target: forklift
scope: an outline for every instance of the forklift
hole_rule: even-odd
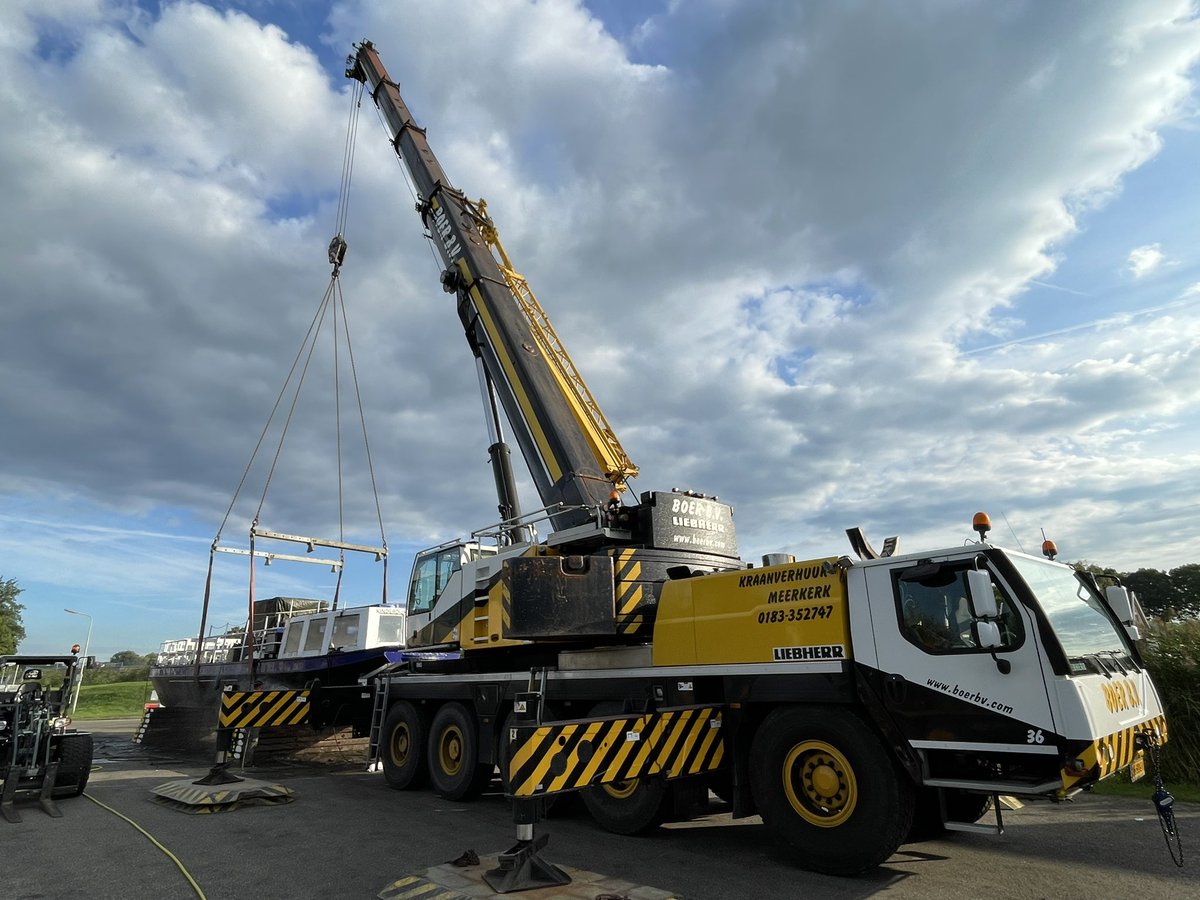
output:
[[[0,813],[9,823],[19,823],[21,818],[15,804],[19,800],[36,798],[44,812],[56,818],[62,815],[55,802],[55,798],[79,796],[84,792],[92,766],[93,754],[92,734],[69,728],[86,661],[78,657],[79,647],[75,644],[70,655],[0,655]]]

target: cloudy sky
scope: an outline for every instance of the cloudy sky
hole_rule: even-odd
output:
[[[642,473],[636,490],[693,487],[734,503],[743,555],[846,553],[845,527],[862,524],[876,542],[898,533],[906,550],[960,544],[977,509],[991,512],[997,542],[1037,551],[1043,527],[1065,556],[1128,569],[1197,563],[1200,525],[1200,136],[1196,85],[1200,22],[1189,0],[1071,3],[518,0],[172,3],[124,0],[8,0],[0,26],[0,265],[0,574],[24,587],[26,652],[54,651],[83,638],[93,616],[92,651],[102,657],[196,632],[210,546],[327,286],[350,102],[343,63],[355,40],[372,39],[452,180],[472,197],[485,196],[507,244]],[[368,102],[360,120],[346,231],[350,249],[341,279],[390,556],[390,595],[402,596],[414,550],[491,523],[496,513],[473,363],[381,124]],[[332,335],[327,321],[262,509],[263,528],[377,544],[381,537],[353,399],[342,371],[344,513],[339,524]],[[222,543],[244,546],[279,436],[272,431],[222,532]],[[238,621],[248,592],[245,557],[217,555],[212,619]],[[328,569],[279,565],[256,571],[257,596],[329,592]],[[371,603],[381,592],[381,569],[370,559],[349,560],[346,593]]]

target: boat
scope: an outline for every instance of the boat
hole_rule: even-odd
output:
[[[405,613],[399,605],[383,604],[332,609],[326,601],[279,597],[255,601],[252,652],[247,652],[245,627],[206,637],[201,648],[197,637],[164,641],[148,677],[162,707],[211,710],[215,719],[221,690],[228,686],[265,691],[358,686],[359,677],[385,663],[385,653],[403,648]]]

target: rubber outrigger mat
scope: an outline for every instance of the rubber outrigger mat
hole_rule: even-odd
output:
[[[571,879],[571,884],[535,888],[508,894],[497,894],[484,879],[485,873],[498,865],[499,854],[478,857],[478,864],[465,866],[458,861],[432,867],[421,872],[408,874],[387,885],[376,895],[379,900],[475,900],[500,896],[518,898],[522,900],[596,900],[600,898],[622,898],[626,900],[677,900],[678,894],[650,886],[636,884],[622,879],[564,865],[560,867]]]
[[[214,785],[199,784],[186,779],[166,783],[151,790],[154,802],[188,814],[207,814],[229,811],[242,806],[279,804],[292,802],[295,798],[293,789],[284,786],[248,778],[236,782]]]

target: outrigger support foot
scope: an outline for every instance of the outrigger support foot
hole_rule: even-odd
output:
[[[498,867],[485,873],[483,878],[495,892],[501,894],[544,887],[567,885],[572,879],[558,867],[542,858],[540,852],[547,844],[549,837],[546,833],[533,838],[533,825],[519,826],[517,844],[498,856]]]
[[[501,894],[543,887],[561,886],[571,883],[572,879],[561,869],[540,856],[550,837],[546,834],[535,836],[535,826],[545,815],[545,797],[517,797],[513,796],[513,814],[517,832],[517,843],[507,851],[498,855],[498,867],[484,873],[483,879],[497,893]],[[541,721],[545,674],[544,670],[535,670],[531,672],[529,690],[515,697],[513,726],[536,724]],[[511,772],[503,772],[502,777],[507,789],[511,781]],[[516,731],[515,727],[503,738],[511,741]]]
[[[219,762],[211,768],[208,774],[200,779],[191,783],[198,785],[204,785],[211,786],[236,783],[246,780],[228,772],[228,762]]]

